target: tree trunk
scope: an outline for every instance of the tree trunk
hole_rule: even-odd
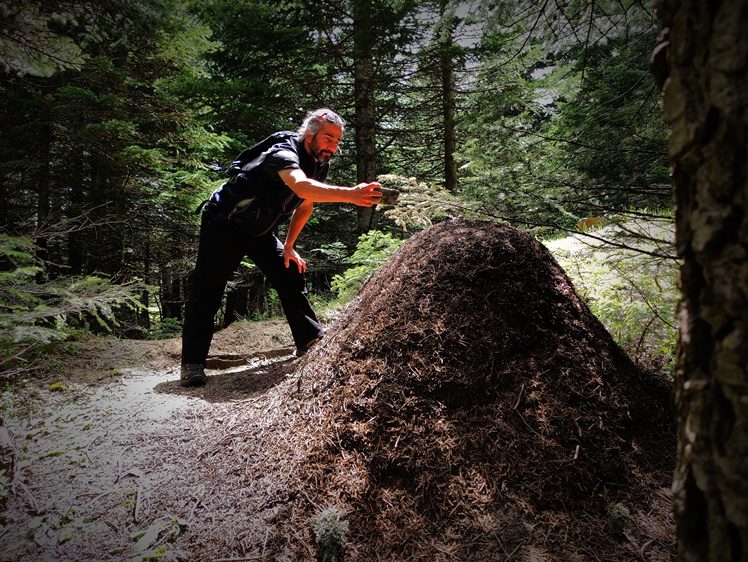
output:
[[[748,131],[748,11],[745,0],[669,0],[659,9],[665,29],[669,29],[670,44],[663,42],[653,56],[653,71],[663,87],[665,116],[672,128],[669,151],[673,169],[676,211],[677,249],[683,261],[681,272],[681,299],[677,314],[679,333],[675,396],[679,425],[677,466],[673,483],[677,527],[678,561],[748,561],[748,172],[746,166]],[[667,65],[662,65],[663,53],[667,52]]]
[[[375,181],[377,172],[376,160],[377,154],[376,143],[374,79],[373,48],[375,38],[372,23],[372,11],[370,2],[362,0],[353,2],[354,28],[354,80],[355,126],[357,181],[359,183]],[[357,231],[362,233],[376,227],[376,214],[372,207],[359,207]]]
[[[172,271],[162,270],[160,274],[159,287],[159,297],[161,320],[168,318],[183,319],[182,312],[183,299],[181,293],[181,277],[174,275]]]
[[[458,183],[457,174],[457,167],[455,158],[456,144],[455,109],[456,104],[454,63],[452,50],[454,46],[452,32],[452,24],[453,16],[445,16],[444,11],[447,2],[442,2],[442,17],[445,18],[443,33],[440,43],[440,60],[442,79],[442,108],[444,128],[444,188],[452,193],[456,192]]]
[[[83,271],[85,239],[83,233],[76,229],[71,229],[67,234],[67,259],[68,273],[72,275],[81,275]],[[76,168],[76,172],[69,188],[69,208],[67,211],[67,218],[74,218],[83,215],[83,197],[82,193],[83,178],[82,174],[77,172],[81,167]],[[81,162],[82,158],[77,161]]]
[[[37,254],[40,259],[46,261],[48,256],[49,245],[48,234],[44,232],[49,225],[50,206],[51,196],[51,174],[50,169],[52,165],[51,150],[51,127],[48,121],[41,129],[39,141],[39,170],[37,190],[36,227],[37,231],[40,235],[36,237],[35,242],[37,249]],[[43,282],[43,273],[37,274],[37,281]]]

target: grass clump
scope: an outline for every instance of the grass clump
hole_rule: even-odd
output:
[[[49,389],[52,392],[64,392],[70,390],[70,388],[64,383],[60,381],[57,381],[50,384]]]
[[[180,319],[172,318],[164,318],[151,329],[148,335],[147,339],[152,340],[158,340],[175,338],[181,335],[182,327],[182,322]]]

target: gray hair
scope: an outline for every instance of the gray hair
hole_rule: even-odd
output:
[[[325,122],[333,123],[344,130],[346,123],[342,117],[330,109],[324,108],[307,112],[307,115],[297,133],[299,140],[303,140],[308,130],[313,136],[317,134]]]

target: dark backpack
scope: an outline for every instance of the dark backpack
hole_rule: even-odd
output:
[[[229,180],[213,193],[207,202],[208,206],[217,211],[232,225],[242,232],[254,237],[265,235],[273,230],[283,218],[290,215],[302,201],[295,193],[266,193],[260,165],[264,162],[268,150],[277,144],[296,137],[297,133],[290,131],[281,131],[273,134],[254,145],[242,151],[226,170]]]

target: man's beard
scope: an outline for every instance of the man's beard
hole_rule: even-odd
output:
[[[323,165],[328,164],[333,155],[332,152],[328,151],[329,150],[325,150],[320,152],[315,155],[319,163]]]
[[[332,151],[326,150],[319,150],[315,137],[311,144],[312,154],[318,162],[323,165],[329,163],[329,162],[333,155]]]

